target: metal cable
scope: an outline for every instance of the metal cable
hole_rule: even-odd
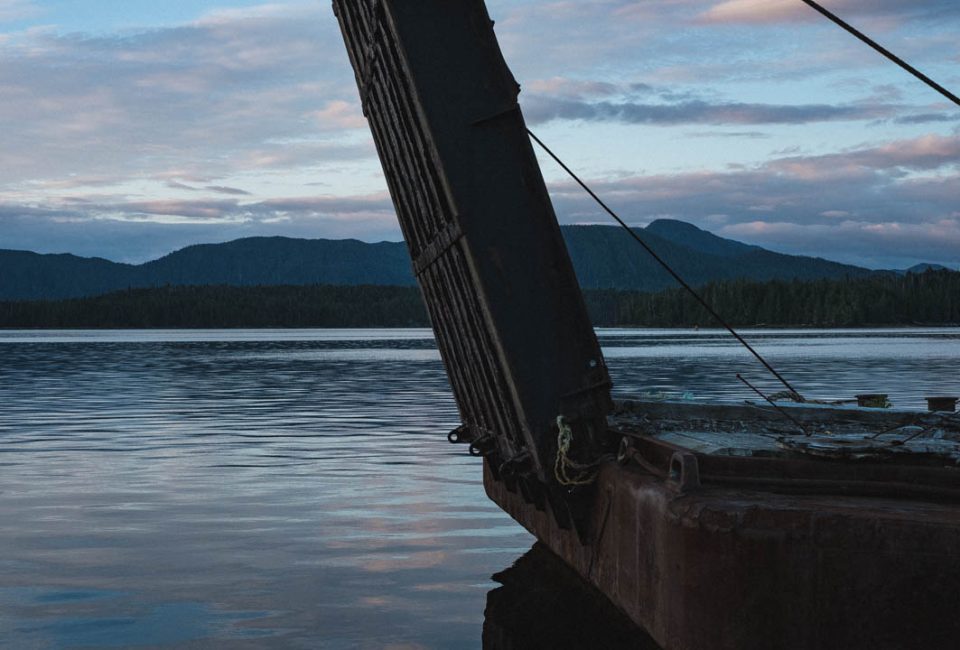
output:
[[[804,401],[799,392],[782,376],[730,325],[665,261],[645,242],[583,181],[549,148],[531,131],[527,129],[528,135],[575,181],[592,197],[594,201],[625,229],[633,238],[640,245],[687,291],[691,294],[706,311],[731,334],[774,376],[792,393],[797,396],[799,401]]]
[[[688,291],[711,316],[726,329],[776,378],[792,393],[802,400],[800,393],[781,375],[677,273],[610,208],[564,162],[531,131],[527,129],[528,135],[588,193],[594,201],[624,228],[684,289]],[[842,28],[935,90],[960,107],[960,98],[902,59],[813,0],[800,0]]]
[[[798,427],[808,438],[811,434],[811,431],[799,421],[793,417],[777,404],[773,399],[762,392],[746,379],[741,374],[737,373],[736,377],[743,383],[771,405],[777,412]]]
[[[960,107],[960,97],[945,88],[896,55],[891,52],[813,0],[800,0],[807,5],[848,32],[935,90]]]

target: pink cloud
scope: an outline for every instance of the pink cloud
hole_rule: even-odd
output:
[[[717,233],[730,237],[746,239],[754,243],[767,244],[788,241],[799,243],[824,242],[831,238],[837,241],[852,244],[856,241],[861,246],[868,246],[872,243],[895,244],[905,248],[918,244],[922,246],[936,239],[942,243],[960,246],[960,219],[945,218],[921,223],[911,223],[888,221],[878,223],[856,220],[848,220],[834,224],[807,224],[792,222],[775,222],[755,221],[732,224],[719,229]]]
[[[698,22],[712,24],[763,24],[797,22],[810,22],[823,20],[815,11],[798,0],[723,0],[696,17]],[[957,12],[955,0],[928,0],[924,2],[904,2],[900,0],[830,0],[822,3],[824,7],[842,18],[857,15],[869,18],[873,26],[888,29],[898,26],[906,15],[935,17]]]
[[[895,141],[880,146],[818,156],[790,157],[774,160],[766,164],[766,169],[806,181],[862,178],[880,170],[892,171],[905,169],[914,170],[932,170],[953,165],[960,164],[960,136],[944,136],[929,134],[917,138]]]
[[[912,140],[898,141],[879,147],[875,150],[878,158],[894,164],[899,163],[920,167],[933,167],[945,164],[960,162],[960,137],[941,136],[933,134],[929,134]]]
[[[311,117],[316,120],[322,129],[336,130],[341,129],[367,129],[367,122],[357,104],[341,100],[331,100],[320,110],[310,113]]]
[[[812,20],[814,16],[810,9],[797,0],[728,0],[714,6],[700,15],[699,20],[706,23],[745,23],[760,24],[784,22],[802,20]]]
[[[566,97],[578,97],[589,96],[593,97],[606,96],[617,94],[621,89],[615,84],[597,81],[579,80],[556,76],[551,78],[535,80],[524,84],[525,89],[537,93],[554,95]]]

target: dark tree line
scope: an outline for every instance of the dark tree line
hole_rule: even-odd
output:
[[[95,297],[49,301],[0,301],[0,328],[219,328],[242,327],[406,327],[430,325],[418,289],[409,287],[308,285],[304,286],[175,286],[121,291]],[[699,289],[707,301],[734,326],[797,326],[838,327],[875,325],[960,324],[960,272],[930,271],[920,274],[886,275],[840,280],[750,282],[746,281],[715,282]],[[585,291],[586,303],[596,326],[716,326],[691,296],[679,288],[656,293],[609,290]]]
[[[430,325],[417,288],[411,287],[383,286],[342,286],[324,285],[239,287],[220,285],[216,286],[176,286],[131,289],[93,297],[50,301],[0,302],[0,327],[15,328],[199,328],[346,327],[413,327]]]
[[[948,271],[928,271],[921,274],[880,274],[865,278],[835,280],[750,282],[741,280],[711,283],[698,290],[707,302],[731,324],[741,326],[794,326],[839,327],[879,325],[960,324],[960,273]],[[609,291],[593,291],[586,294],[588,306],[596,324],[619,326],[632,325],[658,327],[693,326],[717,326],[713,320],[691,295],[680,288],[656,293],[644,293]]]

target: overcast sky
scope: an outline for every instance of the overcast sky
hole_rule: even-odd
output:
[[[820,256],[877,268],[905,267],[924,260],[960,267],[960,110],[795,0],[488,0],[506,58],[523,89],[520,99],[529,124],[630,222],[641,225],[662,217],[681,219],[726,236],[785,252]],[[259,3],[233,0],[0,0],[0,247],[95,256],[130,262],[146,261],[192,243],[224,241],[254,235],[400,240],[399,232],[329,1]],[[822,0],[825,4],[955,92],[960,92],[960,3],[956,0]],[[601,213],[546,160],[541,160],[562,223],[607,223]]]

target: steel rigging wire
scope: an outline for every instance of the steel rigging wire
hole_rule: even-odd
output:
[[[863,42],[897,65],[916,77],[954,103],[960,106],[960,97],[945,88],[896,55],[891,52],[863,33],[852,26],[813,0],[801,0],[801,1]]]
[[[644,241],[582,180],[538,137],[527,128],[528,135],[605,211],[622,227],[629,233],[631,237],[695,299],[708,313],[732,335],[775,377],[799,400],[804,401],[799,392],[758,352],[730,325],[713,309],[711,305]],[[919,79],[954,103],[960,106],[960,98],[918,70],[914,67],[832,13],[813,0],[800,0]]]
[[[711,305],[662,258],[627,225],[619,215],[615,212],[550,149],[531,131],[527,129],[529,136],[591,196],[595,202],[625,229],[636,242],[646,250],[685,290],[689,292],[706,311],[731,334],[775,377],[794,395],[802,402],[802,396],[785,378],[730,325],[713,309]]]

